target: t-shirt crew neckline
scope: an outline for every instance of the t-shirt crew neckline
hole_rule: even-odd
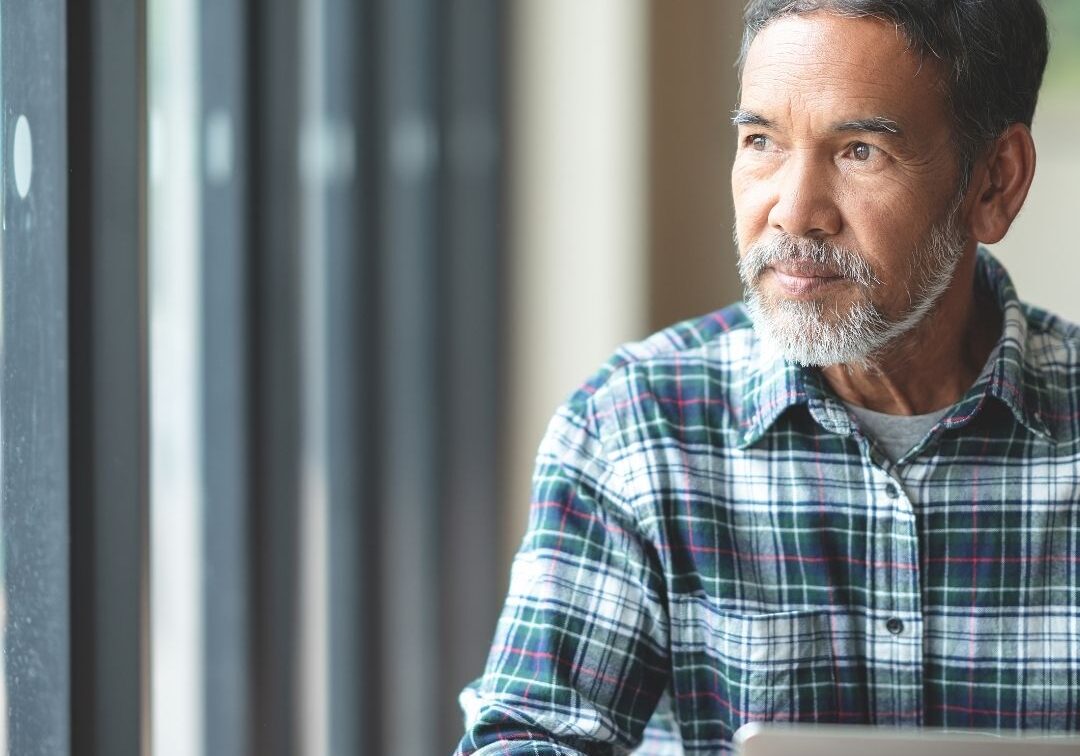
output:
[[[892,462],[896,462],[922,440],[926,435],[953,407],[949,407],[926,414],[916,415],[894,415],[878,412],[845,402],[843,403],[853,415],[864,434],[873,440]]]

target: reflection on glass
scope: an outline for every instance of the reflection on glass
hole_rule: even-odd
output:
[[[233,169],[233,128],[231,116],[227,111],[219,108],[210,113],[206,122],[205,136],[206,174],[208,182],[217,185],[223,185],[232,177]]]
[[[17,190],[21,198],[26,198],[29,192],[33,173],[33,160],[32,137],[29,123],[25,115],[20,115],[16,122],[14,134],[13,155],[13,171]]]
[[[300,269],[301,369],[300,528],[300,649],[300,753],[304,756],[330,756],[329,690],[330,669],[329,646],[329,521],[328,438],[327,363],[329,352],[326,309],[327,295],[326,181],[331,150],[325,108],[324,34],[325,14],[324,0],[302,0],[300,7],[300,42],[301,108],[299,146],[301,188],[300,209]]]

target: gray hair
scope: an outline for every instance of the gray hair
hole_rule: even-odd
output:
[[[1015,122],[1031,126],[1048,54],[1049,44],[1046,17],[1039,0],[751,0],[746,4],[744,36],[739,61],[740,74],[750,46],[758,33],[772,21],[783,16],[823,10],[850,17],[873,17],[897,25],[917,54],[939,60],[945,69],[945,91],[954,119],[954,133],[964,187],[968,183],[974,163],[983,152]]]

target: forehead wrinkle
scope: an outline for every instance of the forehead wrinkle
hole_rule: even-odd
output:
[[[845,95],[886,97],[895,94],[894,86],[897,76],[895,69],[889,68],[887,73],[875,75],[875,71],[850,58],[838,57],[822,60],[809,60],[801,55],[796,56],[770,55],[767,59],[753,66],[748,66],[743,78],[743,87],[765,84],[779,84],[781,88],[793,91],[802,91],[822,95],[838,90]]]
[[[873,72],[853,61],[841,58],[809,61],[801,57],[790,58],[782,55],[770,56],[766,59],[748,66],[743,76],[742,91],[746,96],[761,88],[773,95],[786,94],[790,97],[801,97],[809,104],[818,98],[836,101],[843,99],[856,101],[865,100],[887,103],[896,100],[895,74],[875,76]],[[885,110],[879,103],[871,110],[876,114]]]
[[[774,53],[787,53],[796,59],[810,57],[826,59],[830,65],[845,63],[857,68],[880,67],[888,73],[895,73],[895,64],[905,59],[914,73],[926,63],[897,24],[871,15],[851,16],[822,9],[815,11],[782,16],[771,21],[757,33],[748,51],[748,60],[752,58],[758,41],[769,39]],[[834,37],[834,28],[837,21],[849,27],[844,34],[845,40],[875,38],[873,44],[838,46]],[[889,47],[894,53],[890,62],[883,61],[880,53]]]
[[[942,95],[936,84],[926,80],[925,60],[910,49],[906,39],[895,27],[876,20],[864,20],[870,35],[851,45],[836,44],[838,29],[801,17],[777,20],[762,30],[752,45],[743,73],[740,107],[758,113],[779,126],[810,118],[814,131],[831,131],[839,121],[855,121],[882,116],[906,126],[916,127],[907,136],[928,130],[921,126],[923,118],[908,124],[904,112],[924,113],[928,84],[936,99]],[[859,29],[839,30],[842,39],[858,33]],[[940,112],[947,117],[947,110],[942,100]],[[910,76],[910,85],[901,80]]]
[[[908,72],[912,80],[920,79],[926,61],[912,49],[909,41],[895,25],[872,17],[855,18],[845,17],[823,11],[816,12],[783,17],[771,22],[759,32],[750,46],[743,72],[743,86],[752,81],[748,76],[758,75],[779,79],[801,78],[812,84],[862,85],[869,86],[883,85]],[[837,21],[848,27],[841,32],[839,45],[837,39]],[[766,58],[763,49],[769,50]]]

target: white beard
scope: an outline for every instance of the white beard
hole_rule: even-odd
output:
[[[956,222],[954,209],[943,223],[934,226],[912,254],[913,276],[908,290],[910,306],[899,316],[889,317],[880,309],[871,296],[875,288],[884,286],[859,254],[827,243],[789,237],[753,246],[739,259],[739,270],[746,289],[746,305],[757,331],[766,343],[788,359],[801,365],[822,367],[836,364],[866,365],[922,322],[934,308],[951,283],[964,250],[966,239]],[[827,309],[822,302],[770,297],[759,286],[761,273],[774,262],[807,260],[830,265],[860,289],[862,296],[849,305]]]

